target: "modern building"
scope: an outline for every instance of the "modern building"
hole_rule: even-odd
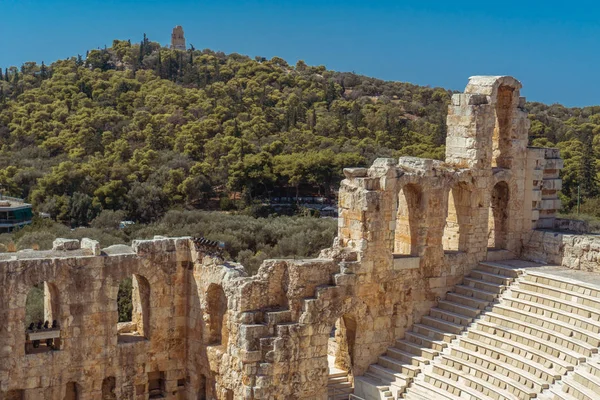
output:
[[[4,233],[11,232],[16,229],[32,223],[33,214],[31,204],[25,203],[22,199],[0,195],[0,233]]]

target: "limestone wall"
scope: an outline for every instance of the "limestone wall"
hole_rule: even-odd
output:
[[[445,162],[411,157],[377,159],[370,168],[346,168],[340,190],[338,236],[332,248],[324,250],[316,260],[265,260],[255,276],[248,276],[241,265],[225,261],[209,247],[189,238],[136,241],[132,247],[118,246],[102,250],[90,240],[80,244],[60,240],[56,251],[0,255],[0,340],[0,396],[33,399],[145,399],[152,394],[162,394],[164,398],[302,400],[327,398],[328,346],[331,336],[340,342],[330,351],[338,353],[337,364],[348,369],[350,377],[360,375],[398,338],[483,259],[514,258],[522,254],[529,258],[561,263],[584,269],[597,269],[597,239],[532,231],[535,226],[554,224],[562,163],[556,150],[527,148],[529,123],[518,81],[510,77],[472,77],[464,93],[453,96],[449,111]],[[29,288],[44,281],[49,297],[46,308],[60,321],[60,350],[38,354],[25,354],[25,301]],[[120,280],[134,276],[135,317],[127,329],[140,333],[136,339],[117,335],[117,293]]]
[[[0,394],[21,392],[24,399],[67,399],[67,387],[74,387],[80,399],[116,398],[143,399],[148,397],[149,381],[157,375],[167,398],[175,398],[187,382],[184,359],[186,344],[186,292],[179,289],[185,286],[186,275],[184,266],[189,260],[188,240],[165,239],[154,241],[138,241],[130,248],[119,254],[95,256],[90,253],[62,251],[48,252],[22,252],[0,262],[0,327]],[[53,317],[60,326],[60,350],[36,354],[25,354],[25,301],[30,288],[44,281],[53,288],[55,308]],[[146,339],[118,344],[117,325],[117,294],[120,281],[135,274],[145,278],[149,284],[149,303],[146,311],[147,325]]]
[[[559,265],[573,269],[596,272],[600,272],[600,235],[585,235],[564,233],[538,230],[530,232],[524,240],[523,257],[529,260]]]

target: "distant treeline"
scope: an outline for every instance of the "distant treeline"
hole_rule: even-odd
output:
[[[323,66],[307,66],[302,60],[291,66],[279,57],[268,59],[202,50],[177,51],[162,47],[144,37],[139,43],[117,40],[109,47],[47,65],[28,62],[19,67],[0,68],[0,189],[6,194],[29,199],[38,211],[48,212],[57,220],[75,226],[86,226],[103,210],[125,210],[127,219],[145,223],[157,221],[170,209],[242,209],[270,196],[331,195],[341,180],[343,167],[368,165],[377,157],[397,157],[401,154],[443,159],[447,108],[452,93],[447,90],[379,80],[355,74],[329,71]],[[598,193],[598,167],[600,107],[570,108],[529,102],[533,145],[559,147],[565,160],[563,202],[566,212],[574,209],[578,190],[591,213],[600,213],[592,204]]]

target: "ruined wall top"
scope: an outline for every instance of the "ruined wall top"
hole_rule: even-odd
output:
[[[518,93],[522,87],[521,82],[510,76],[473,76],[469,78],[469,82],[465,89],[465,93],[470,94],[479,94],[493,97],[492,98],[492,102],[496,99],[497,93],[500,86],[507,86],[514,89]]]

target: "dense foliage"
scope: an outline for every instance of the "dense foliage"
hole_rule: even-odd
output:
[[[44,293],[43,284],[39,283],[41,284],[34,285],[27,294],[25,312],[25,327],[29,327],[30,323],[33,323],[37,325],[40,321],[44,322]],[[53,321],[48,321],[51,323]]]
[[[55,219],[77,226],[86,225],[102,210],[126,210],[128,218],[140,222],[152,222],[174,207],[205,208],[212,203],[231,209],[229,198],[239,198],[248,205],[258,198],[304,193],[329,195],[341,179],[342,167],[365,165],[378,156],[416,155],[441,158],[445,133],[445,115],[450,93],[442,89],[432,89],[399,82],[386,82],[353,74],[328,71],[322,66],[310,67],[300,60],[295,67],[276,57],[271,60],[197,50],[179,51],[166,49],[145,39],[139,44],[115,40],[111,48],[90,51],[85,60],[80,57],[58,61],[50,65],[27,62],[19,69],[11,66],[3,71],[0,82],[0,184],[5,193],[30,199],[37,211],[49,212]]]
[[[142,223],[157,221],[170,209],[236,209],[273,196],[295,196],[299,193],[329,195],[337,188],[343,166],[368,165],[375,157],[407,155],[442,158],[449,91],[397,82],[387,82],[350,73],[329,72],[324,66],[308,66],[301,60],[293,67],[280,58],[249,57],[206,50],[175,51],[144,38],[139,44],[116,40],[110,48],[89,51],[85,58],[78,56],[48,65],[30,62],[0,71],[0,191],[29,199],[35,207],[72,226],[86,226],[103,210],[125,210],[124,217]],[[574,211],[579,193],[583,203],[598,196],[598,153],[600,149],[600,107],[568,108],[555,104],[529,103],[532,145],[559,147],[565,162],[563,192],[564,211]],[[590,212],[600,215],[600,207],[589,206]]]
[[[157,222],[149,224],[137,224],[119,230],[119,222],[123,216],[123,211],[104,210],[97,218],[92,221],[91,227],[82,227],[72,230],[62,224],[46,219],[36,219],[33,224],[14,233],[0,235],[0,252],[6,251],[10,243],[15,243],[18,250],[36,247],[42,250],[51,248],[53,240],[57,237],[81,239],[87,237],[99,240],[102,247],[118,244],[128,243],[133,239],[150,239],[156,235],[205,237],[211,240],[223,241],[225,245],[225,258],[237,260],[243,264],[250,273],[254,273],[262,261],[268,258],[312,257],[318,255],[319,251],[332,245],[337,229],[337,221],[331,218],[295,217],[282,216],[267,218],[255,218],[251,216],[218,212],[171,210]]]

